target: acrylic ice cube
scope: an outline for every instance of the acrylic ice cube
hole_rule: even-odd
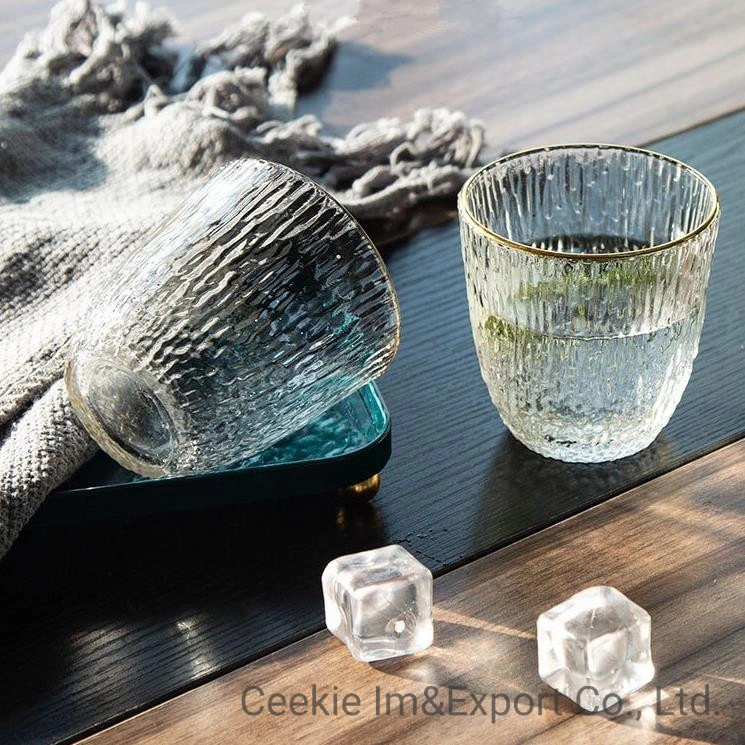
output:
[[[329,630],[345,643],[356,659],[370,662],[414,653],[423,650],[431,644],[433,636],[432,611],[432,573],[401,546],[391,545],[381,548],[339,557],[328,564],[322,576],[326,624]]]
[[[549,685],[571,699],[581,707],[591,711],[611,710],[616,708],[616,702],[645,685],[654,675],[650,646],[651,634],[651,618],[647,612],[616,589],[605,585],[585,589],[540,615],[537,621],[539,675]]]

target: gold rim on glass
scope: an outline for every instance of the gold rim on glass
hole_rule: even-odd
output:
[[[545,257],[567,259],[578,261],[609,260],[648,254],[666,250],[682,244],[706,230],[720,213],[720,204],[718,192],[710,180],[698,170],[680,160],[661,153],[640,147],[599,143],[570,143],[524,149],[501,157],[483,166],[468,178],[459,192],[458,199],[459,213],[467,218],[473,227],[487,237],[509,247]],[[493,231],[484,225],[472,213],[467,203],[466,195],[470,190],[474,182],[488,171],[518,158],[537,153],[570,149],[590,149],[623,151],[643,155],[678,166],[701,181],[713,198],[712,206],[706,218],[694,228],[683,235],[672,240],[644,248],[612,253],[585,254],[551,250],[530,245],[516,241]]]
[[[389,288],[396,321],[396,335],[390,361],[395,357],[400,346],[401,330],[401,312],[397,292],[388,268],[379,250],[359,221],[342,203],[339,199],[312,177],[284,164],[259,158],[253,160],[260,160],[285,169],[293,173],[298,177],[308,182],[324,197],[339,211],[343,213],[354,226],[369,248]]]

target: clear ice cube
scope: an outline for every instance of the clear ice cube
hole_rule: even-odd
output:
[[[654,668],[651,658],[651,617],[645,610],[614,588],[605,585],[585,589],[540,615],[537,621],[539,676],[549,685],[571,699],[584,709],[591,711],[612,711],[617,708],[616,702],[644,686],[654,675]]]
[[[414,653],[423,650],[431,644],[433,636],[432,610],[432,573],[401,546],[391,545],[385,547],[339,557],[328,564],[322,576],[326,624],[329,630],[345,643],[355,658],[362,661],[375,661]]]

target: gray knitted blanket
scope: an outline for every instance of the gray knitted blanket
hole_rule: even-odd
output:
[[[313,24],[300,8],[278,21],[251,13],[215,39],[195,44],[177,40],[170,17],[138,4],[133,14],[105,8],[89,0],[65,0],[54,7],[47,28],[27,36],[0,77],[0,475],[0,552],[2,556],[49,491],[67,479],[96,449],[70,409],[61,378],[68,343],[90,298],[98,291],[107,266],[137,246],[146,234],[219,166],[235,158],[256,155],[285,163],[314,177],[336,195],[362,222],[393,218],[425,200],[454,195],[475,162],[482,144],[481,128],[460,114],[441,109],[417,111],[410,121],[387,119],[357,126],[342,138],[325,137],[316,117],[292,118],[297,93],[321,79],[336,43],[329,29]]]

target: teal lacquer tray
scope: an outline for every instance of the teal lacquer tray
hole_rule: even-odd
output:
[[[257,455],[223,470],[185,477],[146,478],[128,471],[101,452],[64,484],[49,495],[33,520],[36,525],[43,524],[152,514],[247,502],[269,497],[321,494],[342,489],[351,495],[370,496],[377,490],[377,475],[390,457],[390,417],[376,384],[369,384],[301,430]]]

